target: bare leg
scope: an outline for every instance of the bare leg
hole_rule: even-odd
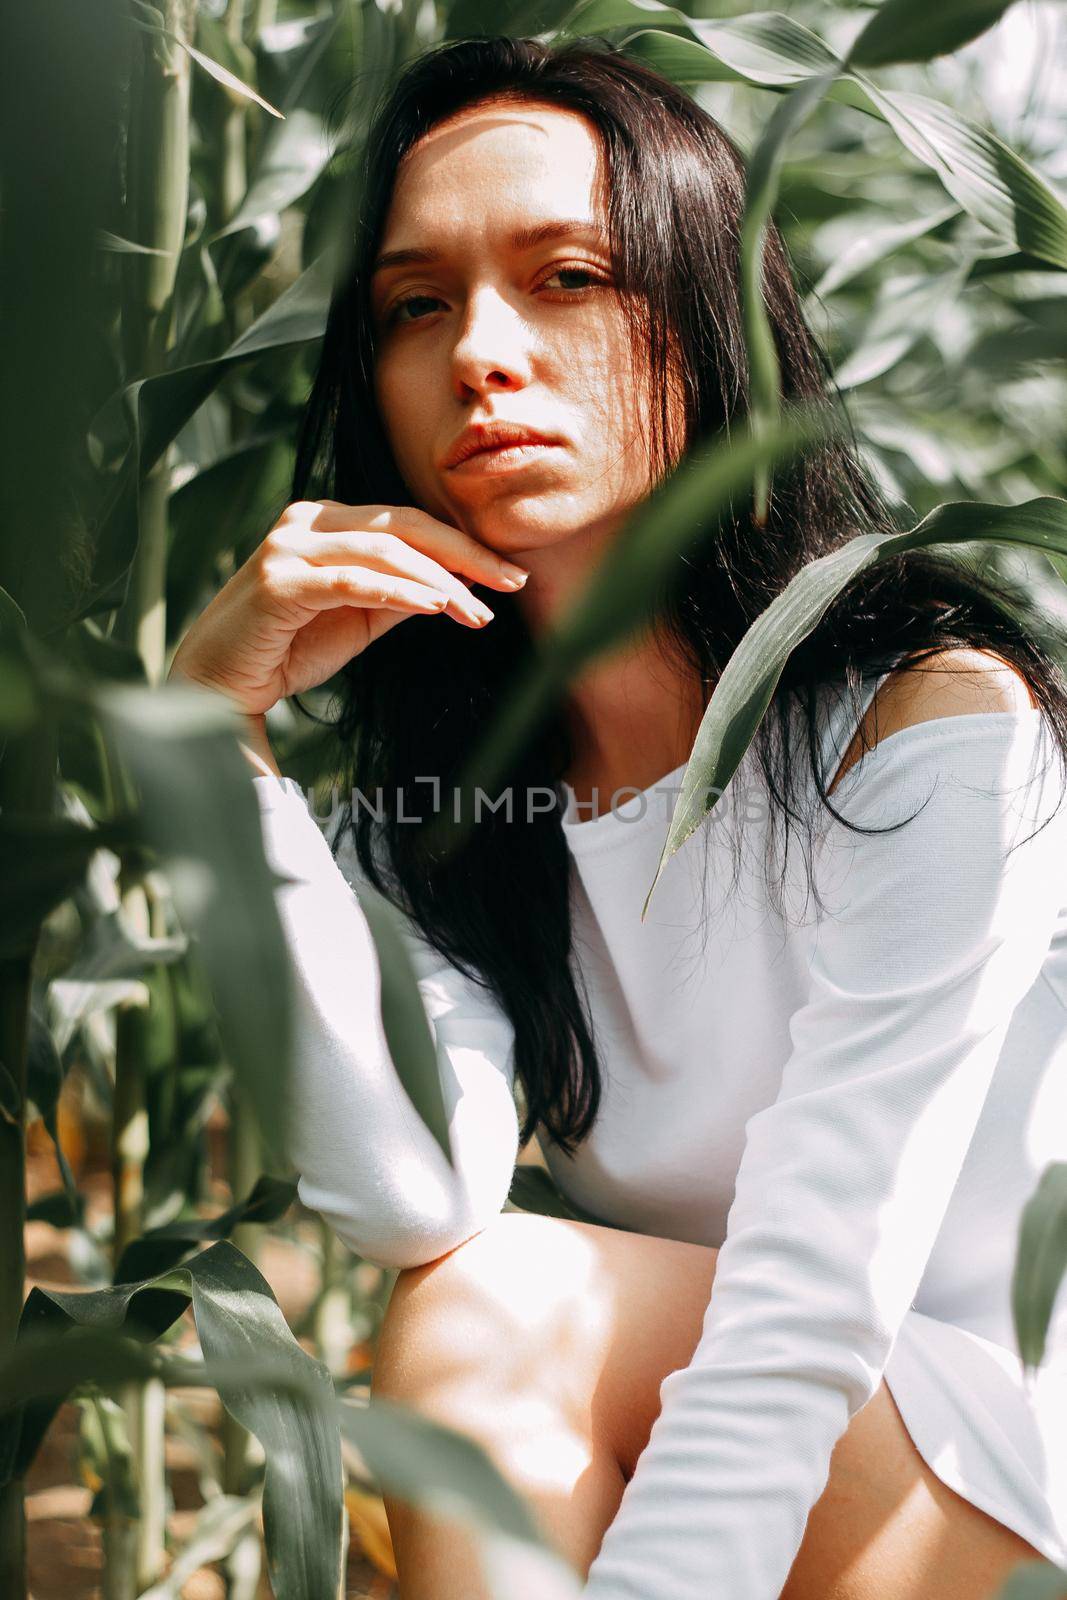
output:
[[[445,1258],[400,1274],[382,1332],[372,1389],[476,1438],[540,1519],[548,1539],[584,1579],[652,1428],[664,1376],[692,1358],[713,1284],[716,1250],[658,1238],[511,1212]],[[1014,1564],[1037,1555],[1021,1538],[944,1486],[919,1457],[885,1384],[853,1420],[834,1451],[828,1487],[814,1509],[782,1600],[990,1600]],[[488,1600],[477,1549],[468,1533],[386,1497],[402,1600]]]

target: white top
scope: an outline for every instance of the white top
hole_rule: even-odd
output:
[[[1067,1319],[1057,1316],[1051,1344],[1058,1416],[1034,1420],[1014,1353],[1009,1294],[1019,1215],[1047,1162],[1067,1155],[1067,802],[1039,833],[1061,797],[1062,770],[1041,710],[940,717],[890,734],[848,771],[831,798],[853,823],[875,825],[919,815],[892,834],[857,835],[823,814],[814,862],[824,910],[804,901],[803,841],[791,843],[783,916],[770,904],[764,852],[768,812],[751,748],[705,827],[670,862],[640,923],[684,767],[596,820],[578,820],[568,786],[563,826],[573,862],[575,958],[588,993],[605,1088],[599,1120],[572,1160],[546,1140],[545,1155],[560,1189],[594,1214],[630,1229],[721,1247],[702,1334],[690,1363],[664,1379],[661,1411],[591,1571],[586,1593],[600,1600],[772,1600],[780,1593],[827,1475],[833,1445],[885,1375],[919,1448],[942,1478],[1060,1561],[1067,1555],[1067,1457],[1051,1461],[1067,1398]],[[383,1042],[374,949],[360,908],[294,781],[256,777],[269,861],[297,881],[277,893],[300,984],[297,1074],[290,1138],[302,1195],[362,1257],[396,1267],[428,1262],[481,1229],[505,1204],[517,1151],[511,1026],[484,991],[408,933],[436,1043],[455,1159],[453,1173],[401,1088]],[[826,697],[823,752],[844,755],[855,724],[843,702]],[[744,837],[742,877],[732,884],[732,834]],[[359,881],[354,852],[345,840],[338,858],[350,882]]]

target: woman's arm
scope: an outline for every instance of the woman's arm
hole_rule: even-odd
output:
[[[380,1017],[380,976],[376,952],[365,916],[346,876],[359,881],[354,852],[343,854],[344,873],[294,781],[265,774],[252,779],[260,806],[265,850],[271,868],[294,881],[277,887],[277,903],[292,961],[295,984],[295,1041],[290,1096],[283,1123],[289,1153],[300,1175],[299,1193],[356,1253],[378,1264],[398,1268],[432,1261],[486,1226],[506,1202],[518,1150],[518,1121],[513,1100],[513,1028],[491,997],[431,949],[410,926],[405,937],[435,1042],[455,1168],[451,1167],[406,1094],[390,1057]]]
[[[662,1408],[590,1573],[587,1593],[602,1600],[774,1600],[786,1582],[812,1507],[828,1481],[831,1451],[851,1417],[875,1393],[899,1326],[914,1298],[979,1118],[1013,1011],[1037,978],[1062,911],[1067,863],[1067,802],[1040,833],[1061,795],[1062,768],[1040,711],[941,716],[888,736],[841,781],[834,800],[851,821],[872,827],[920,814],[896,832],[861,836],[833,823],[818,863],[825,903],[807,998],[791,1020],[791,1048],[776,1101],[751,1117],[702,1334],[690,1364],[668,1375],[661,1388]]]

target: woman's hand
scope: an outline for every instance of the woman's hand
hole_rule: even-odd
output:
[[[406,616],[444,611],[469,626],[482,627],[494,614],[472,594],[456,573],[512,593],[527,575],[465,533],[416,508],[375,505],[353,506],[325,499],[292,503],[256,550],[210,602],[178,647],[168,677],[181,676],[225,693],[251,718],[262,717],[279,699],[318,686]]]

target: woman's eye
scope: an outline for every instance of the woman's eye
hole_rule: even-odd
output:
[[[571,290],[603,284],[606,280],[591,269],[580,265],[556,267],[549,277],[582,277],[588,280],[587,285],[570,285]],[[543,286],[548,285],[549,279],[544,279]]]
[[[398,322],[413,320],[410,318],[405,318],[400,315],[408,307],[423,302],[436,303],[436,297],[425,295],[412,295],[397,302],[391,309],[386,320],[391,325]]]
[[[587,280],[584,284],[564,284],[564,290],[576,294],[593,287],[604,284],[607,280],[591,269],[580,265],[556,267],[548,277],[542,280],[541,287],[546,287],[553,278],[581,278]],[[441,303],[435,295],[412,294],[396,302],[387,315],[387,325],[421,320],[417,315],[402,315],[408,308],[422,304],[431,306]]]

